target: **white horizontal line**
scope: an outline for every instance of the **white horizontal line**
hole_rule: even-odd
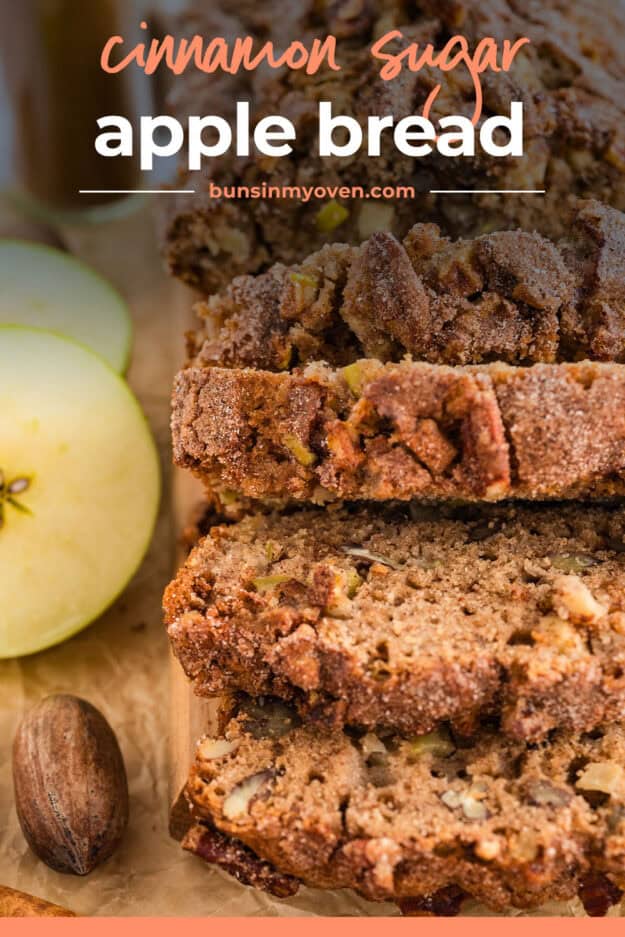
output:
[[[195,194],[195,190],[172,190],[168,189],[146,190],[114,190],[92,189],[81,189],[78,194],[104,194],[159,194]]]
[[[535,189],[525,190],[485,190],[430,190],[430,194],[503,194],[545,194],[547,190],[539,190]]]

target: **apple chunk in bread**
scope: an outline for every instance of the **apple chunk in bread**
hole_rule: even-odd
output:
[[[123,372],[128,362],[132,333],[131,321],[126,304],[120,294],[97,273],[73,257],[54,248],[25,241],[0,239],[0,324],[42,328],[75,340],[101,355],[116,371]]]
[[[92,622],[120,594],[139,565],[150,542],[159,500],[160,482],[158,455],[144,415],[124,381],[94,354],[79,345],[44,331],[0,326],[0,659],[33,653],[64,640]]]

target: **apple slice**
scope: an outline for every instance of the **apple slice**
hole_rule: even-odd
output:
[[[0,324],[43,328],[75,340],[98,353],[118,372],[125,372],[130,352],[132,329],[128,309],[121,295],[97,273],[71,256],[51,247],[26,241],[0,239]]]
[[[158,455],[145,417],[125,382],[100,358],[79,345],[48,332],[14,327],[0,327],[0,659],[30,654],[66,639],[96,619],[124,589],[139,565],[150,542],[158,506],[160,486]]]

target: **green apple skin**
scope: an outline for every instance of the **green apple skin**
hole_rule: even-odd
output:
[[[156,447],[142,410],[123,379],[98,356],[75,343],[46,331],[0,326],[0,466],[4,483],[3,523],[0,529],[0,658],[12,658],[34,653],[66,640],[98,618],[124,590],[138,568],[151,541],[160,499],[160,467]],[[5,499],[10,482],[26,478],[28,486],[12,498],[16,508]]]
[[[0,238],[0,324],[42,328],[74,340],[99,354],[119,373],[125,373],[129,361],[132,342],[132,323],[127,305],[120,294],[96,272],[74,257],[55,248],[31,242]]]

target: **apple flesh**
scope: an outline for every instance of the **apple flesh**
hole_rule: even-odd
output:
[[[121,593],[137,569],[150,542],[158,506],[160,486],[159,460],[151,433],[139,405],[124,381],[98,357],[83,347],[45,331],[0,326],[0,658],[11,658],[33,653],[64,640],[95,620]]]
[[[127,368],[132,336],[132,328],[128,309],[120,294],[98,274],[72,256],[49,246],[18,240],[0,239],[0,324],[42,328],[72,339],[98,353],[119,373]]]

